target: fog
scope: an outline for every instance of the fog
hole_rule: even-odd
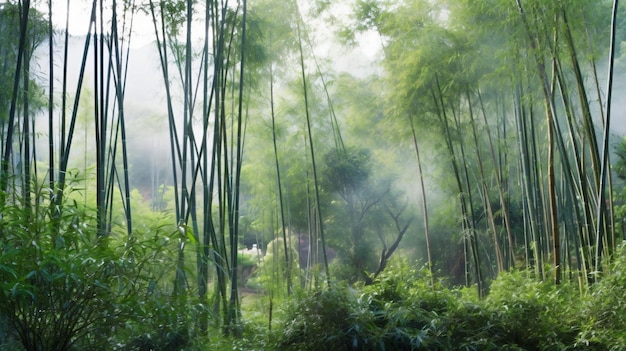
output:
[[[621,276],[626,235],[626,75],[626,27],[611,10],[611,1],[570,1],[300,0],[87,2],[65,2],[36,2],[27,22],[22,20],[30,2],[0,2],[0,164],[0,280],[5,288],[0,299],[0,349],[22,350],[111,349],[127,350],[238,349],[276,350],[461,348],[482,349],[625,349],[622,327],[626,309],[615,300],[625,288]],[[613,99],[606,103],[609,39],[616,41]],[[48,32],[47,4],[53,7],[54,34]],[[608,150],[604,148],[603,131],[609,131]]]
[[[150,199],[154,190],[145,186],[151,171],[158,171],[158,178],[166,185],[171,185],[171,152],[168,139],[167,101],[152,21],[147,14],[140,11],[135,14],[128,55],[124,96],[124,110],[127,127],[127,140],[130,150],[131,186],[139,188],[145,199]],[[380,39],[372,30],[359,35],[354,44],[348,46],[337,41],[331,28],[325,25],[325,18],[312,19],[311,28],[317,29],[309,33],[315,60],[323,61],[329,75],[348,74],[363,78],[381,72],[377,62],[380,58]],[[85,1],[70,8],[67,72],[68,106],[73,105],[85,43],[91,5]],[[65,2],[53,1],[53,21],[59,32],[55,35],[54,76],[55,91],[59,91],[62,85],[64,28],[66,19]],[[36,69],[35,74],[41,85],[47,86],[49,77],[48,66],[48,41],[37,47],[32,64]],[[92,37],[85,69],[83,94],[94,91],[94,75],[93,58],[94,42]],[[86,149],[94,150],[93,128],[85,127],[83,139],[89,144],[75,152],[77,158]],[[183,111],[183,96],[174,92],[172,103],[175,111]],[[47,126],[38,122],[41,145],[46,144]],[[90,102],[81,100],[80,105],[88,125]],[[195,21],[193,33],[202,33],[201,23]],[[198,115],[194,122],[194,128],[201,131],[201,119]],[[44,122],[48,119],[46,111],[40,111],[38,119]],[[180,86],[181,78],[175,75],[173,79],[174,86]],[[47,162],[46,154],[41,153],[39,161]],[[176,72],[176,66],[172,63],[169,68],[171,72]],[[200,34],[197,34],[196,44],[201,44]],[[345,8],[343,16],[347,16],[349,8]],[[39,11],[47,14],[47,8]],[[61,123],[57,120],[57,132]]]
[[[433,241],[441,241],[436,260],[440,268],[450,272],[461,282],[458,268],[467,239],[465,219],[470,215],[482,234],[483,245],[512,245],[503,238],[490,243],[489,231],[504,232],[503,201],[512,199],[511,221],[519,220],[510,236],[521,242],[524,232],[520,212],[529,205],[517,202],[528,190],[521,188],[522,171],[533,162],[544,163],[548,156],[542,144],[535,146],[534,160],[524,166],[517,159],[516,112],[511,108],[520,101],[508,101],[498,108],[497,90],[485,83],[486,102],[480,113],[489,115],[490,120],[483,125],[481,115],[471,116],[479,107],[473,98],[444,101],[459,88],[455,76],[464,72],[454,65],[455,56],[440,63],[451,67],[438,72],[445,81],[439,92],[416,86],[433,77],[419,66],[396,72],[390,68],[414,64],[401,50],[393,49],[396,32],[383,33],[376,26],[353,31],[353,40],[341,39],[338,33],[347,26],[358,26],[350,3],[330,5],[333,10],[313,14],[314,7],[305,6],[301,9],[306,27],[300,35],[304,68],[299,66],[297,49],[289,48],[291,56],[274,58],[273,96],[269,95],[267,68],[257,70],[262,79],[248,92],[251,101],[246,103],[245,142],[242,178],[243,246],[265,249],[279,238],[278,203],[288,201],[286,224],[295,243],[307,242],[294,251],[312,256],[313,240],[303,240],[314,216],[322,216],[328,229],[330,257],[349,258],[345,263],[365,272],[374,272],[395,239],[401,238],[400,254],[426,264],[424,198],[432,217]],[[130,187],[155,209],[168,207],[154,204],[168,188],[181,186],[174,183],[165,84],[151,20],[145,13],[137,12],[128,55],[123,105],[129,154]],[[79,127],[72,167],[93,167],[84,155],[95,149],[92,120],[93,97],[86,97],[94,88],[93,41],[89,50],[79,111]],[[86,37],[88,5],[83,4],[71,7],[69,53],[67,64],[68,106],[73,104]],[[625,84],[624,79],[615,79],[610,144],[614,148],[626,133]],[[304,212],[313,202],[310,162],[313,156],[307,153],[312,144],[319,150],[315,158],[320,164],[320,185],[325,203],[320,213]],[[184,93],[177,65],[170,63],[173,112],[177,129],[182,130]],[[48,44],[46,40],[38,48],[32,63],[39,84],[48,86]],[[591,70],[586,68],[585,73],[596,136],[601,137],[601,121]],[[58,105],[63,69],[63,36],[60,31],[55,37],[55,92]],[[367,179],[345,189],[334,188],[346,178],[327,178],[333,167],[351,177],[354,167],[367,174]],[[195,21],[192,29],[195,52],[192,67],[194,81],[202,68],[200,57],[202,23]],[[431,101],[416,95],[439,94],[453,132],[447,135]],[[200,102],[196,102],[192,127],[196,136],[212,143],[210,131],[203,131]],[[439,9],[432,15],[444,30],[455,25],[447,18],[454,15],[449,9]],[[274,158],[283,174],[284,198],[278,198],[273,167]],[[46,144],[46,111],[38,114],[39,149]],[[525,143],[544,136],[539,107],[532,118],[538,127]],[[597,67],[600,89],[605,90],[606,58],[599,57]],[[311,91],[304,109],[300,68],[306,73]],[[413,136],[398,106],[406,103],[416,130]],[[422,194],[417,161],[415,156],[416,146],[420,149],[426,194]],[[276,152],[272,144],[270,116],[274,108],[278,131]],[[64,26],[65,12],[55,1],[54,22],[60,28]],[[304,115],[312,117],[314,140],[307,140],[304,124]],[[495,155],[491,155],[485,138],[488,128],[497,141]],[[568,120],[557,100],[558,122],[564,128]],[[480,141],[471,140],[469,125],[476,123]],[[458,203],[469,196],[466,213],[458,214]],[[540,169],[533,184],[538,188],[545,186]],[[427,45],[440,45],[448,50],[451,42],[446,38]],[[487,255],[489,269],[495,272],[495,258]],[[618,62],[616,76],[624,76],[624,66]],[[405,51],[415,50],[418,57],[422,47],[413,48],[409,41]],[[422,65],[430,64],[427,57],[414,60]],[[38,162],[47,162],[45,153],[38,153]],[[507,185],[503,196],[493,189]],[[330,161],[335,151],[346,155]],[[367,162],[358,161],[361,154],[369,156]],[[347,274],[350,281],[364,278]],[[268,40],[266,34],[258,32],[259,39]],[[233,114],[237,99],[230,101]],[[57,118],[55,126],[57,134],[61,122]],[[178,42],[184,41],[184,33],[179,33]],[[490,80],[493,73],[487,70],[484,74]],[[512,179],[498,179],[511,173]],[[305,193],[301,188],[304,183],[309,187]],[[392,89],[408,89],[398,94]],[[311,262],[300,256],[300,262]],[[415,81],[401,82],[409,77]]]

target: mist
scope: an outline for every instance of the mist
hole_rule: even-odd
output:
[[[400,232],[399,254],[428,265],[424,232],[428,230],[421,212],[429,206],[437,238],[455,230],[453,222],[443,225],[458,196],[478,196],[473,223],[489,231],[496,230],[497,212],[501,206],[495,193],[488,194],[476,184],[493,184],[504,175],[486,174],[484,169],[491,155],[485,140],[475,143],[472,139],[451,135],[440,137],[435,133],[463,133],[469,126],[463,111],[448,110],[452,131],[442,129],[432,109],[427,107],[416,113],[398,111],[398,103],[385,90],[390,83],[386,76],[392,74],[394,37],[376,25],[358,25],[358,17],[346,3],[320,10],[314,6],[300,8],[307,31],[295,32],[304,45],[299,48],[303,66],[298,67],[298,50],[291,53],[294,59],[273,58],[277,64],[270,97],[267,80],[251,83],[250,96],[255,95],[254,104],[246,102],[245,132],[246,148],[242,148],[242,215],[246,218],[241,239],[244,246],[268,247],[282,227],[277,221],[279,203],[283,202],[281,220],[293,232],[304,235],[310,230],[311,221],[302,197],[313,197],[312,187],[305,193],[293,190],[307,183],[322,194],[319,216],[323,216],[329,232],[329,253],[338,258],[348,258],[356,271],[367,272],[381,261]],[[137,13],[137,29],[129,36],[139,38],[125,54],[124,109],[128,155],[129,189],[137,190],[142,202],[152,202],[152,209],[175,211],[165,205],[175,200],[161,198],[170,186],[178,189],[182,168],[172,174],[173,154],[177,146],[170,143],[169,125],[180,131],[186,127],[180,116],[194,112],[189,122],[198,145],[204,137],[208,146],[214,143],[210,130],[205,128],[198,103],[186,107],[183,99],[196,97],[201,86],[198,80],[190,97],[183,89],[182,63],[169,62],[170,82],[164,82],[156,39],[146,28],[152,26],[145,14]],[[96,161],[80,156],[96,149],[94,129],[88,127],[93,104],[83,97],[78,103],[81,126],[70,165],[92,171]],[[70,87],[76,86],[86,37],[80,34],[80,26],[72,20],[66,81]],[[32,66],[39,70],[35,75],[42,86],[47,84],[47,45],[45,40],[35,52]],[[192,76],[202,70],[200,21],[195,21],[191,27],[196,36],[191,43],[198,47],[191,59]],[[362,167],[368,181],[339,190],[334,189],[355,171],[354,167]],[[612,136],[624,134],[624,117],[617,101],[613,106]],[[83,96],[93,93],[96,74],[93,65],[87,63],[84,75]],[[61,86],[63,69],[62,45],[55,45],[55,87]],[[490,132],[507,145],[516,126],[505,123]],[[190,167],[185,170],[188,187],[202,197],[196,169]],[[345,161],[329,161],[335,153],[346,156],[344,174],[328,178],[327,171]],[[46,113],[42,109],[37,120],[40,149],[46,144]],[[434,11],[429,19],[436,21],[440,13],[446,13],[446,19],[439,22],[444,30],[454,25],[448,19],[455,14],[443,8]],[[312,137],[309,148],[317,148],[317,155],[298,149],[293,141],[307,136]],[[283,173],[284,198],[277,198],[278,189],[267,180],[277,176],[276,171]],[[298,85],[301,70],[309,80],[309,95],[304,97]],[[402,119],[404,114],[417,119],[413,138]],[[312,170],[306,164],[314,159],[321,165],[318,179],[310,179]],[[422,153],[423,194],[415,152],[417,147]],[[337,35],[349,25],[358,27],[346,38]],[[261,29],[251,37],[260,42],[270,38]],[[453,170],[462,173],[456,184],[445,176]],[[463,236],[448,237],[459,252]],[[367,164],[350,164],[360,154],[367,155]],[[523,168],[509,160],[508,172],[522,172]],[[600,138],[601,119],[594,118],[596,138]],[[458,109],[472,108],[471,101],[458,101]],[[600,57],[597,72],[606,71],[606,61]],[[615,97],[624,88],[622,80],[616,80]],[[303,116],[308,115],[311,131],[304,131]],[[172,107],[174,124],[168,123],[168,102]],[[38,162],[49,163],[45,153],[38,153]],[[70,89],[67,94],[70,107],[76,93]],[[495,128],[488,120],[478,131]],[[490,102],[486,101],[481,114],[490,113]],[[594,117],[600,113],[597,103],[591,105]],[[444,138],[460,138],[457,145],[452,145]],[[434,260],[444,267],[449,256]],[[60,24],[65,12],[58,12],[55,22]],[[278,128],[272,141],[267,129]],[[513,189],[505,189],[506,196],[520,193]],[[272,202],[271,211],[266,208],[268,192]],[[54,39],[55,44],[64,41],[60,32]],[[513,119],[512,111],[506,111],[502,118]],[[271,109],[274,121],[274,128],[269,126]],[[86,56],[91,56],[95,47],[91,44]],[[171,85],[169,98],[165,92],[165,85]],[[561,117],[558,123],[566,125],[565,113]],[[352,235],[352,239],[342,243],[344,235]],[[183,31],[174,41],[184,41]],[[601,74],[597,85],[606,85]],[[60,120],[56,120],[55,131],[59,133]],[[501,161],[505,151],[496,149]],[[300,107],[303,98],[308,99],[306,106]],[[509,238],[515,235],[508,224]],[[547,156],[536,154],[537,162]],[[451,44],[443,41],[444,51]],[[348,280],[359,280],[359,273]],[[592,92],[590,100],[599,99]],[[177,136],[177,144],[185,141]],[[617,74],[624,72],[619,65]]]
[[[92,20],[92,33],[86,33],[90,6],[84,3],[71,8],[67,40],[64,4],[54,1],[52,21],[57,27],[51,42],[45,5],[29,15],[29,26],[18,26],[22,8],[12,3],[0,4],[0,28],[8,39],[0,45],[3,91],[19,90],[0,94],[3,166],[0,178],[5,254],[17,263],[0,263],[0,274],[11,281],[7,308],[0,308],[0,329],[13,324],[11,339],[31,349],[20,328],[24,315],[10,313],[31,297],[52,296],[38,311],[66,311],[69,301],[84,301],[78,290],[97,297],[102,304],[80,303],[76,330],[68,328],[66,345],[175,350],[205,345],[213,334],[228,349],[251,340],[254,349],[314,349],[327,326],[331,349],[410,349],[424,345],[483,346],[542,349],[543,323],[525,339],[505,318],[548,312],[559,295],[584,302],[598,284],[613,284],[611,265],[619,260],[624,235],[626,147],[624,52],[608,55],[610,39],[620,48],[625,37],[613,33],[609,1],[554,4],[530,0],[514,4],[459,1],[342,1],[286,2],[259,0],[250,2],[173,2],[103,5]],[[562,312],[567,328],[554,339],[567,346],[596,334],[595,311],[575,310],[589,320],[584,325]],[[615,62],[613,100],[607,102],[608,65]],[[464,320],[504,327],[474,332]],[[53,335],[55,322],[38,325],[43,335]],[[607,151],[603,140],[609,105],[611,113]],[[539,307],[508,316],[505,311],[535,304]],[[335,326],[331,311],[345,315]],[[610,337],[588,342],[608,346]],[[528,294],[506,295],[523,287]]]

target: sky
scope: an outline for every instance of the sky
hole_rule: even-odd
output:
[[[373,32],[360,33],[358,38],[359,44],[356,48],[349,49],[340,47],[333,39],[334,35],[326,23],[322,23],[323,19],[308,19],[313,22],[308,25],[316,31],[312,35],[314,39],[315,51],[318,58],[325,57],[332,58],[334,71],[345,71],[358,76],[371,74],[375,61],[380,50],[380,38]],[[70,0],[69,34],[76,36],[86,35],[89,26],[91,9],[93,0]],[[133,20],[133,33],[131,39],[131,47],[140,48],[150,44],[154,41],[154,26],[149,15],[138,10]],[[67,0],[52,0],[53,23],[59,29],[65,29],[67,11]],[[349,5],[334,7],[333,14],[341,16],[349,16],[351,9]],[[40,0],[34,6],[43,13],[48,14],[47,0]],[[198,24],[198,29],[192,29],[192,32],[201,33],[203,24]],[[109,0],[105,0],[105,6],[113,2]],[[306,3],[302,13],[307,12]],[[137,0],[137,3],[145,2],[145,0]]]
[[[69,30],[70,35],[78,36],[85,35],[88,30],[93,1],[85,0],[70,0],[69,19]],[[133,25],[133,34],[131,42],[135,46],[143,46],[153,40],[153,25],[149,16],[145,13],[137,12],[135,15]],[[67,0],[52,0],[53,24],[59,29],[64,29],[66,24],[67,14]],[[36,3],[36,8],[47,15],[48,11],[48,5],[46,1]]]
[[[151,115],[161,113],[164,109],[164,91],[162,87],[162,79],[156,47],[154,43],[154,27],[149,15],[140,12],[136,15],[131,43],[131,53],[129,58],[128,77],[126,89],[126,101],[127,107],[139,114]],[[332,72],[346,72],[358,76],[363,76],[373,73],[378,67],[374,62],[380,46],[380,39],[371,33],[366,33],[362,44],[356,48],[343,48],[333,40],[332,30],[320,19],[316,19],[308,25],[316,33],[311,33],[314,49],[317,57],[320,61],[331,60]],[[90,19],[92,0],[70,0],[69,21],[69,32],[74,38],[70,40],[70,48],[69,67],[73,68],[67,73],[71,88],[76,82],[84,45],[84,36],[88,30]],[[65,27],[67,13],[66,8],[67,0],[52,0],[53,24],[61,32]],[[47,67],[48,54],[46,45],[40,47],[41,51],[39,55],[39,67]],[[54,76],[60,79],[62,56],[60,51],[55,59],[56,72]],[[39,0],[34,6],[47,16],[47,0]],[[86,75],[87,85],[92,84],[93,73],[92,65],[88,65]],[[199,34],[203,28],[199,28],[194,31]],[[350,8],[346,8],[344,13],[348,14]],[[57,50],[61,51],[62,46],[58,46]],[[105,0],[105,4],[112,1]]]

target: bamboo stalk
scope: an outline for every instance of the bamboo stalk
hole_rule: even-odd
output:
[[[418,145],[415,127],[412,119],[410,115],[407,115],[409,120],[410,125],[417,159],[421,193],[422,208],[424,220],[424,230],[426,243],[428,266],[429,271],[431,280],[430,281],[432,289],[434,286],[434,280],[433,263],[431,253],[430,238],[429,225],[428,208],[426,199],[426,195],[424,177],[419,149],[419,145]]]
[[[472,134],[474,141],[474,145],[476,149],[478,167],[480,178],[480,188],[483,194],[484,203],[490,228],[491,229],[494,243],[498,273],[505,270],[504,260],[500,244],[497,237],[498,233],[495,223],[494,215],[491,203],[491,199],[487,187],[482,154],[479,143],[473,109],[472,108],[472,104],[469,92],[469,88],[465,88],[465,93],[468,106],[468,112],[469,120],[472,130]]]
[[[509,207],[504,194],[504,187],[502,173],[502,168],[497,161],[496,153],[494,147],[490,129],[487,119],[487,116],[480,91],[478,88],[477,93],[481,111],[482,111],[483,119],[490,149],[491,156],[494,163],[498,165],[498,169],[495,173],[498,192],[501,208],[501,212],[503,216],[509,247],[508,253],[509,259],[505,268],[512,267],[515,265],[514,256],[515,247],[511,229]]]
[[[560,283],[561,276],[560,267],[560,244],[557,209],[557,202],[555,188],[554,162],[555,156],[555,136],[556,110],[553,99],[551,98],[550,89],[545,69],[545,64],[538,50],[536,40],[532,35],[527,21],[526,14],[521,4],[520,0],[516,0],[519,12],[528,37],[531,50],[534,55],[541,83],[545,103],[547,128],[548,134],[548,192],[550,227],[550,232],[552,236],[555,274],[554,272],[554,280],[556,284]]]
[[[435,77],[435,87],[431,89],[431,94],[436,110],[436,114],[442,124],[446,145],[450,156],[450,160],[459,193],[459,199],[461,210],[462,232],[464,244],[464,249],[466,253],[466,277],[469,273],[467,267],[469,267],[469,262],[473,263],[474,273],[478,295],[482,298],[484,291],[483,282],[475,230],[471,200],[468,198],[469,194],[463,184],[456,154],[452,142],[452,136],[445,107],[441,88],[437,74]],[[468,252],[471,256],[471,260],[467,259]]]
[[[600,270],[601,259],[603,246],[608,238],[605,228],[607,215],[606,215],[605,192],[608,169],[609,146],[612,99],[613,77],[614,68],[615,48],[617,24],[617,13],[619,1],[614,0],[613,4],[611,20],[611,29],[609,53],[609,60],[607,80],[606,114],[603,134],[602,153],[601,151],[602,159],[600,177],[600,183],[598,189],[598,203],[597,214],[595,267],[596,271]]]
[[[5,141],[5,148],[2,157],[2,164],[0,176],[0,203],[3,203],[8,188],[9,170],[10,161],[11,157],[16,115],[17,103],[17,98],[19,90],[19,84],[21,76],[23,60],[25,54],[28,23],[28,19],[30,8],[30,0],[24,0],[20,12],[20,33],[16,63],[15,78],[14,76],[12,97],[10,102],[8,123]]]
[[[48,169],[49,185],[49,195],[51,199],[54,195],[55,183],[55,160],[54,156],[55,152],[54,133],[54,35],[52,19],[52,0],[47,0],[48,8],[48,35],[49,45],[48,49],[49,61],[48,71],[49,69],[48,104],[48,150],[49,164]]]
[[[302,42],[301,17],[298,8],[297,1],[295,4],[297,17],[296,22],[298,38],[299,56],[299,60],[301,71],[301,77],[303,84],[303,91],[305,106],[304,105],[305,111],[307,130],[309,148],[313,175],[315,202],[319,233],[320,237],[323,261],[326,277],[326,283],[330,288],[330,278],[328,261],[326,249],[326,244],[324,232],[324,228],[319,191],[319,179],[317,173],[316,161],[314,147],[314,143],[312,135],[311,120],[309,105],[309,100],[306,73],[305,70],[304,58]]]
[[[280,214],[280,221],[283,241],[286,269],[287,296],[290,296],[292,291],[291,270],[291,263],[287,242],[287,238],[285,218],[285,211],[283,199],[282,182],[277,144],[276,126],[275,119],[274,87],[273,62],[270,62],[269,66],[270,82],[270,110],[271,118],[272,140],[276,173],[278,194],[278,199]],[[270,32],[270,42],[272,40]]]

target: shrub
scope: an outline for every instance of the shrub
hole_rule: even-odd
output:
[[[296,302],[289,304],[283,322],[278,326],[275,347],[280,350],[348,350],[352,342],[347,334],[352,324],[351,318],[353,307],[353,298],[345,287],[334,287],[327,289],[322,289],[306,293],[299,297]]]
[[[626,244],[622,243],[615,252],[613,256],[613,260],[605,276],[596,284],[592,286],[592,292],[590,302],[586,304],[584,312],[588,317],[588,322],[583,328],[579,338],[578,343],[586,346],[604,350],[621,350],[626,349],[626,329],[622,326],[626,325],[626,302],[624,299],[624,291],[626,291]]]
[[[433,288],[428,272],[412,269],[407,262],[393,262],[373,283],[358,290],[335,286],[331,289],[317,291],[306,294],[288,308],[284,322],[275,334],[277,341],[274,346],[280,350],[394,350],[447,349],[449,341],[446,314],[456,304],[457,295],[439,284]]]
[[[163,280],[169,280],[175,265],[175,243],[170,243],[161,232],[155,232],[153,237],[145,239],[141,233],[119,240],[111,237],[97,238],[93,219],[89,215],[90,211],[73,206],[64,207],[63,216],[56,221],[49,220],[44,210],[40,215],[30,214],[17,206],[6,206],[1,209],[3,240],[0,247],[0,339],[2,348],[17,349],[15,339],[27,350],[82,350],[86,349],[177,350],[187,346],[194,314],[193,304],[184,293],[173,298]]]
[[[440,282],[433,283],[427,271],[414,270],[405,262],[397,262],[375,279],[373,284],[362,287],[358,290],[336,287],[306,294],[290,305],[283,323],[273,334],[277,341],[272,346],[279,350],[509,350],[622,349],[625,334],[621,329],[626,319],[626,305],[620,297],[626,286],[626,277],[618,267],[625,267],[621,252],[612,271],[613,277],[608,277],[594,289],[594,302],[586,304],[586,299],[580,297],[578,287],[565,281],[558,286],[551,282],[539,282],[526,271],[503,272],[492,284],[489,295],[481,301],[473,288],[448,289]],[[593,322],[586,326],[587,315],[594,315]]]
[[[0,286],[2,293],[0,304],[0,313],[6,318],[25,349],[30,350],[66,350],[79,345],[89,346],[98,345],[106,339],[106,331],[101,325],[108,322],[112,314],[112,292],[106,284],[108,277],[116,270],[106,258],[108,252],[101,243],[91,242],[90,236],[84,234],[84,224],[89,220],[84,213],[75,208],[67,210],[57,224],[49,223],[44,218],[35,216],[18,207],[4,207],[2,211],[3,219],[2,230],[5,238],[0,253]]]
[[[541,282],[529,276],[528,272],[520,271],[502,272],[493,283],[489,294],[484,301],[484,313],[489,314],[489,321],[493,326],[490,339],[501,345],[511,345],[525,349],[562,350],[568,345],[574,345],[579,329],[579,323],[581,310],[580,299],[577,287],[565,282],[557,286],[553,283],[545,281]]]
[[[387,349],[402,350],[412,350],[421,348],[432,349],[441,349],[447,343],[446,316],[447,312],[456,305],[457,298],[454,293],[432,280],[428,271],[414,269],[405,261],[395,261],[380,275],[376,278],[373,284],[365,287],[359,301],[367,306],[373,317],[374,327],[368,330],[370,335],[375,336],[375,340],[371,340],[371,336],[361,336],[362,343],[372,345],[372,350],[383,350]]]

